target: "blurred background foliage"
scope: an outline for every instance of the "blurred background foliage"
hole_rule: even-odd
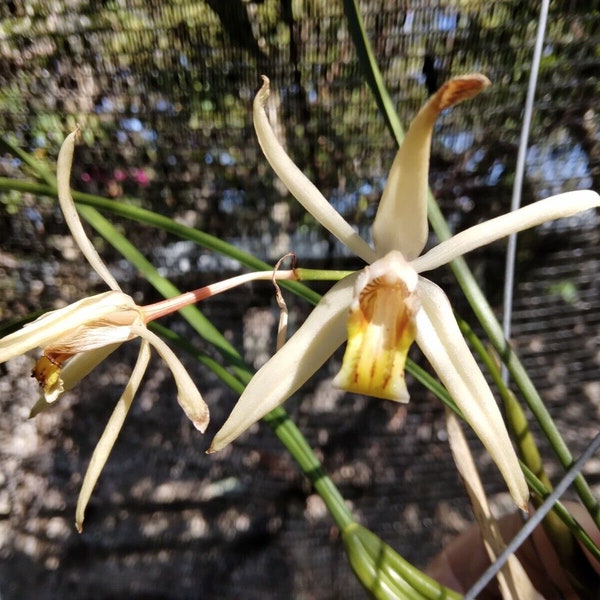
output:
[[[292,156],[345,216],[363,228],[369,223],[395,149],[359,72],[353,47],[346,28],[341,3],[322,1],[265,0],[261,2],[173,1],[52,2],[15,0],[0,7],[0,129],[29,151],[53,161],[63,135],[79,120],[84,126],[87,145],[81,149],[75,182],[79,188],[116,198],[135,197],[146,207],[181,218],[193,225],[229,239],[245,238],[259,254],[278,256],[282,249],[270,250],[281,231],[313,230],[299,206],[279,206],[285,195],[273,188],[273,174],[265,165],[253,135],[249,106],[263,72],[273,80],[278,129]],[[403,122],[408,123],[429,92],[450,75],[477,70],[489,76],[495,86],[474,102],[456,109],[441,118],[436,134],[432,184],[458,228],[505,209],[510,189],[537,16],[537,2],[373,2],[360,5],[382,71]],[[600,11],[586,2],[552,2],[531,145],[525,197],[531,200],[565,189],[598,186],[600,154],[597,75],[600,59]],[[10,196],[2,202],[2,212],[8,216],[23,209],[23,201]],[[1,167],[5,173],[15,174],[14,160]]]
[[[286,194],[262,156],[252,128],[251,102],[263,72],[272,79],[271,120],[291,155],[337,209],[366,236],[396,148],[361,75],[340,2],[325,0],[7,0],[0,5],[0,129],[2,136],[52,165],[65,134],[80,121],[86,142],[76,150],[73,187],[146,207],[228,240],[272,262],[292,249],[304,266],[354,265],[341,248]],[[36,424],[21,425],[32,402],[30,382],[13,383],[16,371],[0,371],[4,423],[1,441],[0,513],[3,517],[0,592],[3,598],[43,597],[54,598],[69,590],[73,598],[140,597],[212,597],[278,598],[287,592],[298,598],[362,597],[350,574],[335,534],[317,499],[267,432],[248,437],[222,458],[206,458],[171,409],[153,406],[165,374],[158,370],[125,439],[102,480],[84,537],[75,537],[70,524],[76,485],[109,407],[101,400],[124,378],[122,365],[96,382],[80,406]],[[538,3],[530,0],[367,0],[359,3],[378,61],[402,122],[407,124],[431,91],[449,76],[478,70],[495,84],[478,98],[442,115],[435,130],[430,183],[453,229],[457,231],[509,208],[524,100],[538,17]],[[422,566],[449,536],[464,527],[470,515],[446,448],[442,409],[428,394],[415,392],[409,410],[330,391],[335,364],[307,389],[305,402],[295,415],[310,441],[322,448],[325,464],[361,518],[407,557]],[[600,386],[597,382],[600,317],[598,227],[595,215],[586,215],[536,229],[520,238],[514,343],[575,452],[590,436],[600,409]],[[524,203],[563,191],[590,187],[600,191],[600,3],[575,0],[552,1],[537,96],[524,189]],[[76,299],[99,285],[74,250],[54,200],[15,193],[0,194],[0,317],[4,320]],[[195,287],[237,267],[161,232],[111,218],[162,271],[182,287]],[[255,365],[272,352],[271,290],[253,292],[207,305],[212,317]],[[496,244],[469,258],[493,305],[500,304],[503,245]],[[148,293],[134,271],[98,239],[101,252],[126,288]],[[215,425],[224,419],[233,398],[213,390],[213,380],[199,371],[213,400]],[[20,162],[0,148],[0,175],[22,179],[30,175]],[[504,490],[485,457],[480,459],[491,494]],[[458,310],[470,314],[457,295],[453,297]],[[298,308],[291,318],[299,321],[308,309]],[[435,275],[448,289],[447,271]],[[595,467],[589,481],[597,485],[600,470]],[[161,411],[148,423],[148,407]]]

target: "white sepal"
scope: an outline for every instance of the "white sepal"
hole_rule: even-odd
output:
[[[177,389],[177,400],[186,415],[200,432],[204,433],[209,423],[209,410],[198,389],[183,365],[174,353],[162,339],[142,325],[136,325],[132,327],[132,332],[150,343],[168,366],[174,378]]]
[[[539,201],[519,209],[481,223],[455,235],[451,238],[439,244],[420,257],[412,261],[412,266],[420,273],[435,269],[466,253],[507,236],[536,226],[546,222],[570,216],[589,209],[600,206],[600,197],[596,192],[589,190],[579,190],[555,195]]]
[[[61,147],[57,162],[57,187],[59,203],[69,229],[78,246],[94,270],[111,289],[117,291],[121,289],[119,285],[103,262],[95,248],[85,232],[70,191],[70,177],[75,143],[80,135],[79,126],[75,131],[68,135]]]
[[[209,452],[214,452],[222,449],[270,411],[283,403],[308,380],[346,339],[346,321],[357,273],[347,277],[333,286],[324,296],[299,329],[254,376],[239,399],[226,422],[213,439]]]
[[[119,434],[146,369],[151,355],[149,342],[142,340],[138,358],[129,380],[109,419],[103,433],[94,450],[83,481],[76,507],[76,528],[81,534],[85,510],[98,479],[107,461],[116,440]]]
[[[263,85],[255,97],[253,108],[254,124],[259,143],[266,158],[275,172],[290,192],[318,222],[352,250],[358,256],[367,262],[372,262],[375,258],[375,252],[354,230],[350,224],[336,211],[318,189],[302,172],[291,159],[279,142],[271,126],[265,111],[265,105],[269,97],[270,91],[269,79],[263,75]]]
[[[481,371],[469,349],[455,320],[451,306],[444,292],[437,286],[424,278],[420,278],[419,287],[422,309],[417,316],[417,332],[416,341],[469,424],[483,443],[504,477],[510,492],[517,505],[525,511],[527,508],[529,494],[527,486],[503,419],[495,399]]]

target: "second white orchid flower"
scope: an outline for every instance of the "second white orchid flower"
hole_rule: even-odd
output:
[[[85,509],[97,480],[120,431],[134,396],[149,363],[151,346],[155,349],[164,360],[174,376],[179,404],[197,429],[204,433],[209,421],[208,407],[187,371],[168,345],[147,328],[147,323],[184,305],[183,297],[143,307],[138,306],[130,296],[124,293],[103,262],[85,233],[73,201],[69,183],[75,143],[79,132],[78,128],[66,138],[60,150],[57,165],[57,188],[60,205],[67,224],[77,244],[95,271],[109,287],[110,291],[86,298],[60,309],[46,313],[20,330],[0,340],[0,363],[38,347],[42,348],[43,353],[34,366],[32,373],[39,383],[43,395],[31,411],[33,416],[55,402],[63,392],[72,388],[122,343],[137,337],[142,340],[138,358],[129,381],[95,449],[83,482],[76,509],[76,526],[81,530]],[[195,294],[186,303],[199,299]]]
[[[68,226],[77,244],[92,267],[111,290],[83,299],[63,308],[46,313],[17,332],[0,339],[0,363],[39,347],[43,350],[31,373],[39,382],[42,394],[30,413],[32,417],[51,406],[64,391],[70,390],[122,343],[137,338],[142,339],[139,355],[127,385],[116,406],[94,451],[83,482],[76,509],[76,526],[81,531],[85,508],[104,465],[117,438],[149,362],[152,347],[156,350],[170,369],[176,384],[178,402],[195,427],[203,433],[210,422],[208,408],[195,384],[181,362],[165,342],[147,327],[148,323],[182,308],[250,281],[279,279],[297,280],[296,271],[262,271],[242,274],[147,306],[138,306],[131,296],[124,293],[98,254],[84,230],[71,195],[69,182],[75,143],[79,129],[67,136],[60,150],[57,167],[57,185],[59,201]]]
[[[215,437],[209,452],[221,449],[270,411],[280,405],[304,384],[347,338],[348,342],[340,373],[334,383],[344,389],[406,403],[409,397],[404,380],[404,365],[408,349],[415,340],[499,468],[517,505],[523,509],[527,507],[528,489],[500,412],[490,388],[462,336],[445,293],[419,273],[434,269],[469,251],[516,232],[600,205],[600,197],[592,191],[578,191],[552,197],[470,228],[420,256],[428,237],[427,205],[430,144],[434,121],[441,111],[456,103],[474,96],[490,83],[484,76],[475,74],[456,78],[446,83],[428,101],[415,118],[393,163],[372,229],[374,248],[361,238],[290,159],[274,134],[264,109],[269,93],[269,82],[266,76],[254,103],[254,122],[259,142],[268,161],[295,198],[327,229],[371,266],[338,282],[325,295],[296,333],[254,376],[222,428]]]

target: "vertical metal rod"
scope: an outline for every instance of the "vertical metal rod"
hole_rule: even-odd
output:
[[[511,211],[517,210],[521,206],[522,191],[529,137],[533,112],[533,108],[545,35],[549,4],[549,0],[542,0],[538,24],[536,39],[532,61],[524,112],[516,166],[511,205]],[[515,264],[517,241],[517,234],[511,234],[508,239],[505,269],[505,280],[503,300],[503,333],[506,340],[510,340],[512,321],[512,312],[514,289]],[[507,368],[503,364],[502,369],[502,379],[507,385],[509,376]]]

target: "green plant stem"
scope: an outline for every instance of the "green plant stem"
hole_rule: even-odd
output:
[[[318,459],[297,427],[282,407],[278,407],[262,418],[276,434],[301,467],[323,500],[337,525],[342,529],[355,520],[346,505],[343,497],[332,481],[326,474]]]
[[[270,270],[274,267],[214,236],[179,223],[170,218],[145,209],[122,202],[117,202],[91,194],[72,191],[73,197],[78,207],[89,206],[131,220],[137,221],[163,230],[176,236],[193,242],[207,249],[227,256],[254,270]],[[0,191],[8,191],[12,190],[55,198],[57,189],[50,184],[33,183],[26,181],[0,177]],[[315,305],[321,297],[317,293],[299,282],[289,281],[281,281],[280,285]]]
[[[355,271],[341,270],[310,269],[301,268],[294,269],[300,281],[338,281],[356,272]]]

